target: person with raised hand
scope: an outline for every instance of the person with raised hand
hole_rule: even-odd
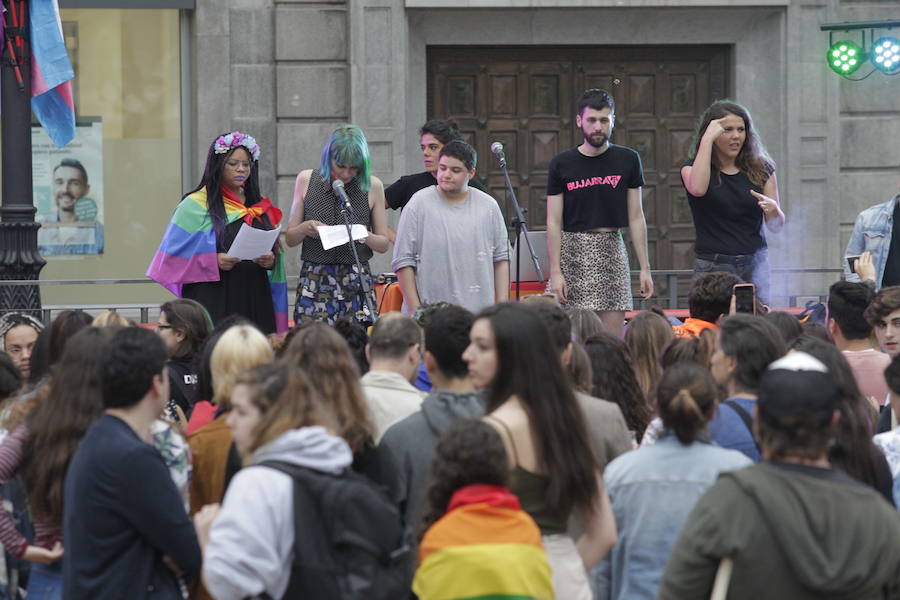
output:
[[[681,175],[693,217],[696,234],[694,272],[699,273],[721,271],[733,273],[746,282],[755,284],[758,297],[764,302],[769,299],[769,279],[768,250],[764,228],[775,234],[783,229],[785,217],[780,205],[774,161],[770,158],[755,128],[749,112],[745,107],[727,100],[719,100],[710,105],[700,118],[690,158],[681,169]]]

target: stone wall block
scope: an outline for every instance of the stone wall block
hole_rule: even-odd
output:
[[[236,64],[269,64],[273,62],[275,39],[274,9],[267,9],[239,10],[232,9],[230,18],[231,26],[231,63]]]
[[[341,8],[313,8],[280,6],[275,9],[275,50],[277,60],[345,60],[347,55],[348,36],[347,11]]]
[[[348,75],[346,66],[332,65],[279,65],[276,72],[277,92],[277,115],[281,117],[346,119],[348,112]]]
[[[276,186],[277,192],[276,197],[272,198],[273,202],[282,210],[284,215],[283,230],[287,228],[287,221],[289,218],[295,181],[296,177],[288,177],[278,177]]]
[[[900,146],[896,143],[900,136],[900,120],[895,117],[870,117],[843,120],[841,124],[841,153],[840,164],[841,168],[850,167],[872,168],[877,167],[890,167],[897,168],[900,164]]]
[[[842,173],[840,177],[841,204],[840,211],[840,222],[853,224],[859,212],[873,205],[885,202],[900,192],[900,169],[895,170],[872,172],[868,171],[848,172]]]
[[[232,69],[232,77],[231,96],[233,113],[242,117],[275,119],[275,75],[274,68],[270,65],[234,65]]]
[[[273,119],[245,116],[233,119],[232,129],[252,135],[256,139],[261,151],[259,161],[260,192],[263,196],[272,197],[277,193],[276,177],[277,126]]]
[[[229,11],[222,8],[221,0],[197,0],[194,15],[194,22],[196,34],[200,37],[208,35],[226,35],[229,31]]]
[[[851,81],[843,80],[836,75],[832,77],[839,79],[840,99],[840,108],[842,112],[884,111],[891,103],[885,100],[897,97],[898,85],[896,78],[878,72],[873,74],[863,81]],[[866,71],[871,67],[865,65],[855,75]],[[896,111],[898,103],[890,107]]]
[[[295,177],[300,170],[318,168],[322,149],[328,136],[343,123],[339,121],[321,122],[311,123],[279,123],[277,132],[278,136],[277,169],[278,176]]]
[[[196,117],[197,143],[196,152],[198,169],[202,171],[208,150],[213,138],[223,131],[231,127],[231,99],[228,91],[231,86],[231,72],[229,60],[229,50],[230,38],[226,35],[197,36],[196,73],[203,73],[202,84],[197,86],[197,108]]]

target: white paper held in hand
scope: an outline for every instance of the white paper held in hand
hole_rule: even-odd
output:
[[[349,242],[346,225],[336,225],[334,226],[317,226],[317,230],[324,249],[327,250]],[[351,232],[354,240],[358,240],[365,239],[369,234],[367,228],[361,224],[354,224],[351,228]]]
[[[244,260],[250,260],[258,258],[272,251],[272,248],[277,240],[281,230],[280,226],[268,231],[254,228],[243,223],[232,244],[226,253],[230,256]]]

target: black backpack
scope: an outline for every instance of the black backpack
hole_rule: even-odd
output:
[[[265,461],[257,464],[289,474],[294,481],[294,520],[295,524],[294,553],[289,584],[283,599],[288,600],[392,600],[409,597],[414,562],[411,557],[412,538],[398,509],[378,486],[366,477],[348,468],[338,475],[323,472],[280,461]]]

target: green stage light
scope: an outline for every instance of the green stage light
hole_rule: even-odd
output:
[[[875,68],[886,73],[892,73],[900,70],[900,42],[897,38],[887,37],[882,37],[873,43],[870,54],[870,59]]]
[[[843,40],[834,43],[829,47],[826,57],[830,68],[837,73],[841,75],[849,75],[857,70],[865,59],[865,54],[862,48],[852,41],[847,40]]]

